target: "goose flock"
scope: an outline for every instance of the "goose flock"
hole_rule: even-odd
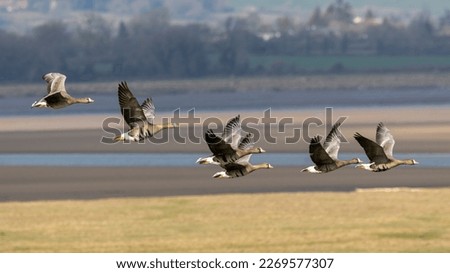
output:
[[[304,168],[300,172],[318,174],[331,172],[348,165],[355,164],[356,168],[374,172],[383,172],[401,165],[415,165],[419,163],[413,159],[400,160],[393,157],[394,138],[386,126],[380,122],[377,127],[376,134],[376,143],[358,133],[354,133],[354,138],[360,145],[369,159],[369,163],[364,163],[358,158],[347,160],[338,160],[338,154],[340,147],[339,129],[341,124],[336,122],[321,145],[321,136],[314,136],[310,141],[309,149],[310,157],[314,165]],[[202,165],[216,165],[223,169],[212,176],[214,178],[235,178],[247,175],[257,170],[274,168],[270,163],[253,164],[249,162],[252,155],[266,152],[260,147],[255,147],[253,134],[244,132],[241,126],[240,115],[237,116],[228,121],[223,132],[219,135],[209,128],[204,134],[204,139],[212,154],[206,157],[200,158],[195,162]],[[118,84],[118,98],[121,114],[129,127],[128,131],[114,137],[114,142],[127,141],[139,142],[151,137],[162,130],[178,127],[178,125],[173,123],[161,124],[154,124],[155,112],[155,107],[151,98],[146,99],[140,105],[124,80]],[[68,94],[65,87],[66,76],[60,73],[46,73],[42,78],[47,82],[47,95],[32,104],[32,108],[48,108],[58,109],[79,103],[86,104],[95,102],[90,98],[75,98]]]
[[[253,135],[249,133],[244,136],[242,130],[240,121],[240,117],[239,115],[229,121],[228,121],[221,136],[218,136],[210,129],[205,132],[204,139],[212,153],[212,155],[205,158],[199,158],[196,163],[203,164],[211,164],[218,165],[224,169],[224,171],[218,172],[213,175],[214,178],[233,178],[243,176],[260,169],[267,169],[274,168],[268,163],[263,163],[254,165],[249,162],[252,154],[262,153],[266,152],[260,147],[254,147]]]

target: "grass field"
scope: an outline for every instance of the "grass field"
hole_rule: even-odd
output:
[[[275,194],[198,196],[140,199],[115,199],[83,201],[12,202],[0,204],[0,252],[7,252],[450,252],[450,246],[450,189],[430,189],[410,190],[406,189],[395,192],[374,191],[343,193],[297,193]]]

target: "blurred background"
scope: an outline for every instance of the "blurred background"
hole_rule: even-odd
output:
[[[69,76],[71,81],[100,81],[130,79],[175,79],[241,76],[261,76],[398,72],[435,72],[450,70],[450,3],[445,0],[410,0],[388,1],[353,0],[305,0],[301,1],[237,0],[85,0],[73,1],[51,0],[0,0],[0,83],[39,82],[42,75],[50,71],[59,71]]]

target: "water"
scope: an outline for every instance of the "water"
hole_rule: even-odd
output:
[[[158,112],[169,112],[180,108],[183,112],[194,108],[198,111],[213,111],[218,109],[222,111],[231,110],[258,110],[270,108],[277,109],[300,109],[334,107],[380,107],[450,105],[450,89],[428,89],[376,90],[346,90],[304,91],[259,91],[237,92],[191,92],[172,94],[164,94],[158,93],[152,96]],[[96,102],[91,105],[76,105],[58,110],[46,109],[30,109],[31,104],[39,97],[0,97],[0,116],[29,115],[52,115],[77,114],[120,113],[116,91],[109,95],[101,94],[95,94],[91,96]],[[138,101],[143,101],[146,97],[138,96]]]
[[[433,89],[372,90],[292,91],[260,91],[238,92],[191,92],[172,94],[157,93],[153,97],[157,113],[173,111],[179,107],[183,112],[194,108],[198,111],[258,110],[270,108],[277,109],[300,109],[334,107],[388,107],[450,105],[450,90],[446,89],[433,88]],[[131,154],[98,153],[78,154],[74,153],[30,154],[0,154],[0,166],[103,166],[107,167],[126,166],[156,167],[161,166],[197,166],[196,159],[207,154],[164,153],[160,154]],[[95,94],[91,96],[96,102],[91,105],[74,105],[60,110],[46,109],[30,109],[31,104],[39,97],[0,97],[0,116],[31,115],[55,115],[112,113],[120,115],[116,92],[109,94]],[[294,153],[269,153],[252,156],[252,163],[268,162],[276,166],[303,166],[312,164],[308,154]],[[450,154],[397,154],[397,158],[413,158],[420,162],[420,167],[450,167]],[[358,157],[367,162],[366,156],[362,154],[343,154],[339,156],[344,159]],[[143,101],[144,97],[138,96],[138,101]]]
[[[19,153],[14,154],[0,154],[0,166],[54,166],[77,167],[181,167],[197,167],[196,160],[200,157],[210,156],[208,154],[186,153],[150,153],[146,154],[138,153],[53,153],[49,154],[41,153]],[[265,162],[270,163],[275,166],[290,166],[303,167],[312,165],[309,154],[301,153],[265,153],[263,154],[253,155],[251,161],[254,164]],[[421,163],[417,167],[429,167],[446,168],[450,167],[450,154],[444,153],[425,153],[409,154],[397,153],[396,157],[401,159],[413,158]],[[346,159],[358,157],[367,163],[368,161],[364,154],[342,153],[339,158]]]

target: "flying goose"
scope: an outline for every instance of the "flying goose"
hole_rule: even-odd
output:
[[[221,171],[214,174],[212,178],[234,178],[244,176],[256,170],[263,169],[272,169],[273,167],[272,165],[268,163],[264,163],[253,165],[247,160],[250,158],[250,154],[246,156],[241,158],[234,162],[224,165],[224,167],[225,171]]]
[[[302,172],[317,173],[324,173],[332,171],[350,164],[355,164],[363,162],[358,158],[354,158],[350,160],[338,160],[338,154],[340,147],[340,140],[338,134],[338,129],[341,124],[338,122],[333,126],[331,130],[327,136],[323,146],[321,145],[320,140],[321,140],[320,136],[316,136],[312,138],[310,142],[309,151],[311,159],[315,164],[306,168],[301,170]]]
[[[270,169],[274,167],[271,164],[267,163],[256,164],[254,165],[249,162],[252,154],[250,153],[243,156],[231,162],[225,162],[220,164],[224,171],[218,172],[213,175],[213,178],[234,178],[244,176],[257,170],[262,169]],[[241,141],[240,146],[243,150],[249,149],[254,145],[253,138],[253,134],[249,134]]]
[[[84,98],[75,98],[69,95],[65,88],[65,84],[66,76],[60,73],[47,73],[41,78],[47,82],[47,90],[48,94],[39,100],[34,102],[31,107],[35,107],[40,108],[50,107],[54,109],[58,109],[63,108],[70,105],[78,103],[83,103],[85,104],[94,102],[94,100],[88,97]]]
[[[198,159],[196,163],[203,164],[223,165],[227,163],[233,162],[246,155],[256,153],[263,153],[266,151],[259,147],[253,147],[253,143],[248,146],[248,140],[251,135],[249,134],[241,140],[241,131],[240,116],[238,115],[226,124],[222,137],[218,136],[210,129],[205,132],[204,138],[209,148],[213,154],[207,157]]]
[[[122,141],[140,141],[152,136],[161,130],[171,128],[177,127],[177,125],[173,123],[163,124],[154,124],[153,120],[155,116],[155,107],[151,98],[147,98],[140,106],[137,100],[131,92],[126,82],[121,82],[118,86],[118,94],[120,109],[126,123],[129,125],[130,129],[128,132],[117,135],[114,139],[115,142]]]
[[[226,125],[224,129],[222,134],[222,138],[226,143],[230,143],[233,148],[237,147],[238,143],[241,138],[241,133],[240,115],[237,116],[229,120]],[[214,153],[216,149],[215,149],[214,145],[218,143],[209,143],[207,136],[211,130],[209,130],[204,134],[204,138],[213,154],[207,157],[199,158],[195,163],[202,164],[210,164],[219,165],[219,159],[215,157]]]
[[[373,141],[364,137],[360,133],[355,133],[354,137],[363,148],[371,163],[365,164],[359,164],[355,167],[360,168],[366,170],[377,172],[386,171],[400,165],[415,165],[419,163],[413,159],[401,160],[395,159],[393,156],[393,149],[395,142],[393,137],[388,128],[381,122],[377,125],[376,136],[376,142]]]

